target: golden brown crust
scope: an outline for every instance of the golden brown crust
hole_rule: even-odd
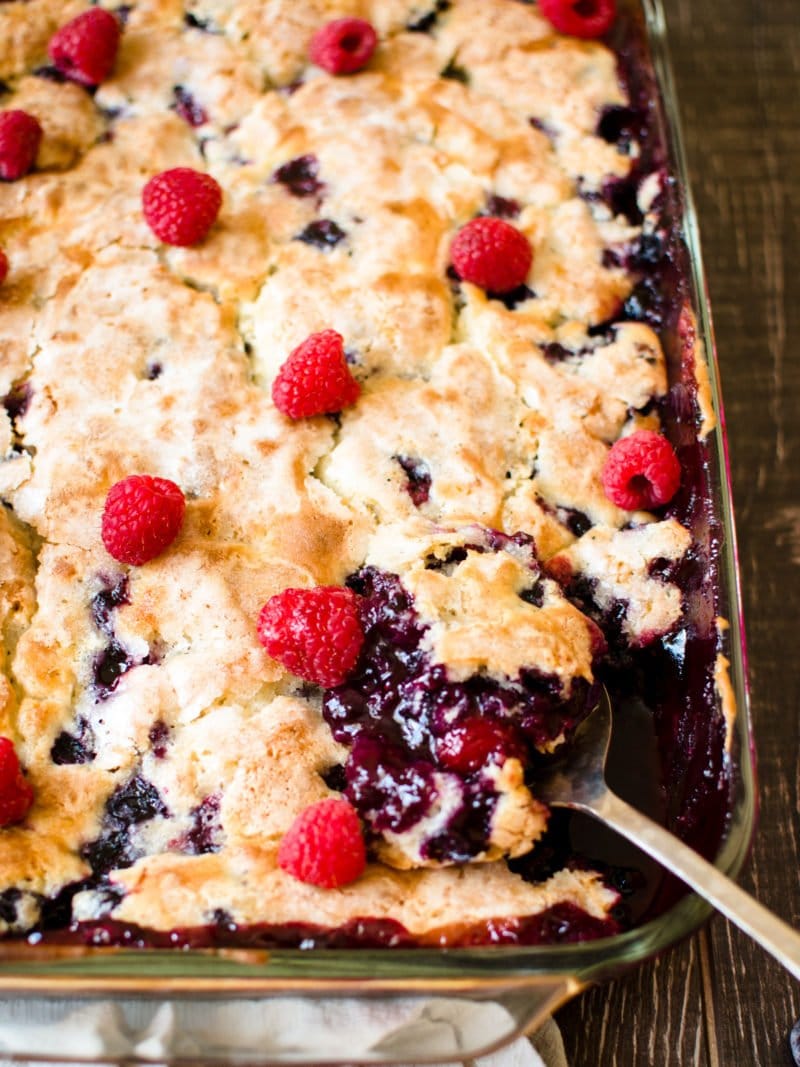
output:
[[[557,678],[563,692],[592,677],[593,627],[548,578],[538,608],[521,598],[531,571],[511,552],[472,552],[449,570],[425,569],[424,556],[469,544],[477,526],[533,534],[539,555],[597,579],[602,596],[626,598],[631,639],[677,619],[676,588],[646,575],[653,556],[679,559],[689,538],[680,526],[622,512],[605,498],[599,477],[611,442],[649,417],[638,412],[666,391],[663,353],[650,328],[629,322],[604,335],[590,328],[615,317],[634,280],[603,253],[635,239],[640,230],[593,198],[607,178],[627,175],[632,159],[594,133],[602,108],[625,103],[612,53],[599,44],[559,38],[534,7],[500,0],[454,0],[430,34],[403,31],[431,8],[414,0],[138,0],[129,11],[113,76],[94,94],[35,75],[53,30],[86,5],[59,0],[0,3],[4,107],[22,107],[39,117],[45,132],[36,168],[26,179],[0,186],[0,240],[12,267],[0,294],[0,391],[27,396],[0,417],[2,512],[0,526],[0,614],[6,659],[0,686],[3,732],[14,738],[37,799],[23,826],[0,830],[0,886],[23,889],[14,930],[35,922],[40,900],[89,875],[92,846],[114,830],[111,799],[134,780],[158,792],[159,804],[126,829],[129,866],[108,872],[121,900],[94,886],[75,898],[77,918],[112,917],[159,929],[208,923],[221,908],[237,923],[308,922],[334,926],[363,915],[397,919],[417,936],[460,923],[531,913],[567,900],[603,917],[617,898],[591,873],[562,871],[544,884],[526,884],[500,858],[527,852],[547,824],[515,758],[489,770],[499,799],[486,846],[474,865],[430,869],[420,833],[384,834],[364,877],[335,893],[300,884],[275,866],[278,843],[297,812],[332,792],[324,776],[347,755],[323,722],[319,699],[266,655],[254,632],[259,606],[282,588],[339,583],[365,563],[402,575],[427,629],[425,650],[457,680],[478,672],[509,681],[528,665]],[[535,251],[527,287],[513,309],[466,283],[454,293],[447,271],[451,237],[492,195],[519,201],[517,224]],[[123,568],[104,552],[98,522],[109,487],[127,474],[144,472],[176,480],[188,497],[184,530],[166,554],[141,568]],[[290,422],[271,404],[271,383],[293,346],[323,327],[340,330],[363,395],[341,418]],[[221,215],[205,242],[187,249],[161,246],[141,216],[141,189],[151,175],[176,165],[208,170],[225,190]],[[333,79],[307,63],[308,40],[320,23],[348,14],[373,20],[382,40],[368,71]],[[273,178],[278,167],[312,155],[321,187],[299,197]],[[414,504],[399,457],[422,460],[432,478],[428,501]],[[334,220],[344,236],[326,250],[297,238],[319,218]],[[454,775],[443,772],[427,829],[460,802]],[[119,678],[102,688],[97,665],[109,649],[127,659]],[[58,744],[82,743],[86,762],[54,763]],[[104,621],[96,600],[122,582],[125,590]],[[193,126],[180,117],[178,88],[198,108]],[[595,525],[579,537],[573,516]],[[440,74],[465,69],[467,83]]]

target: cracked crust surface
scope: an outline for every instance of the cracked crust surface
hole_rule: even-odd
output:
[[[575,677],[591,680],[591,626],[550,580],[543,611],[520,600],[526,569],[506,553],[471,555],[449,575],[419,566],[419,550],[438,552],[445,528],[477,526],[533,534],[539,558],[596,580],[600,607],[624,598],[631,639],[670,628],[681,613],[677,587],[647,576],[652,558],[680,559],[689,542],[681,526],[621,512],[604,497],[599,476],[612,441],[654,418],[645,409],[667,391],[663,355],[654,331],[636,322],[593,330],[616,316],[634,281],[604,253],[634,240],[639,229],[586,194],[629,172],[631,158],[595,135],[601,109],[625,103],[612,54],[599,44],[557,38],[533,6],[498,0],[454,0],[428,35],[403,30],[430,6],[405,0],[138,0],[130,5],[115,74],[94,94],[35,75],[53,29],[85,6],[56,0],[0,4],[6,107],[23,107],[40,118],[45,132],[36,169],[22,181],[0,185],[0,242],[13,266],[0,294],[0,385],[6,398],[23,389],[26,402],[1,414],[0,493],[14,513],[0,515],[0,611],[7,653],[2,686],[4,732],[14,737],[37,799],[25,825],[0,831],[0,886],[22,889],[12,930],[32,925],[41,900],[90,875],[87,847],[109,833],[109,801],[134,778],[153,785],[162,807],[129,827],[130,865],[107,871],[118,898],[89,887],[74,900],[77,918],[110,917],[158,929],[207,924],[220,909],[238,923],[305,922],[336,926],[356,916],[394,917],[417,936],[453,924],[536,912],[563,901],[604,916],[617,899],[592,873],[562,871],[543,884],[527,884],[500,858],[526,851],[547,821],[510,759],[496,775],[499,800],[489,851],[478,864],[434,869],[406,839],[396,870],[376,860],[356,884],[331,893],[300,885],[275,866],[279,839],[301,808],[333,792],[324,777],[345,755],[322,720],[319,701],[265,654],[253,622],[266,598],[284,588],[339,583],[365,563],[402,574],[428,625],[431,654],[458,679],[480,671],[511,678],[527,665],[558,675],[565,691]],[[118,479],[139,471],[173,479],[187,494],[186,523],[174,547],[142,569],[121,568],[102,549],[98,523],[107,491]],[[449,243],[459,226],[486,209],[490,195],[514,200],[535,254],[526,290],[513,308],[447,276]],[[288,423],[271,404],[270,384],[292,347],[323,327],[341,331],[362,398],[339,418]],[[176,165],[210,171],[225,190],[220,218],[203,244],[187,249],[161,247],[141,217],[140,192],[150,175]],[[306,64],[308,40],[320,23],[346,14],[371,19],[382,39],[368,71],[334,79]],[[129,664],[105,694],[95,678],[110,637],[97,623],[94,599],[126,576],[128,594],[113,612],[113,635]],[[304,155],[316,159],[319,190],[299,197],[274,178],[277,168]],[[416,507],[398,456],[421,461],[431,477],[428,500]],[[333,248],[297,239],[319,218],[333,220],[344,234]],[[52,762],[62,736],[82,739],[93,758],[67,765]],[[193,127],[180,116],[176,86],[202,111]],[[466,83],[440,75],[450,64],[466,72]]]

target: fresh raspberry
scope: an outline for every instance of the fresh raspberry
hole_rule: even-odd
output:
[[[477,217],[462,227],[451,243],[451,261],[460,278],[493,293],[502,294],[516,289],[525,282],[533,259],[532,249],[524,234],[508,222],[496,217]]]
[[[559,32],[580,38],[595,38],[603,36],[609,31],[615,20],[616,14],[615,0],[539,0],[539,7],[541,12]]]
[[[366,865],[366,852],[359,819],[355,810],[346,799],[332,797],[312,804],[299,814],[281,841],[278,853],[278,864],[285,871],[300,881],[327,889],[337,888],[354,881],[363,873]]]
[[[33,803],[33,791],[23,775],[17,755],[12,741],[5,737],[0,737],[0,826],[6,826],[22,821]]]
[[[206,235],[217,218],[222,202],[222,190],[214,178],[208,174],[184,167],[178,167],[159,173],[149,180],[143,189],[142,198],[144,217],[154,234],[164,243],[177,246],[189,246],[200,242]]]
[[[35,163],[43,133],[42,128],[35,117],[23,110],[8,110],[0,112],[0,179],[11,181],[17,180],[29,172]]]
[[[78,15],[61,27],[48,42],[48,53],[56,68],[69,79],[87,86],[97,86],[109,77],[115,63],[120,37],[120,27],[118,21],[109,11],[96,7]]]
[[[270,598],[260,612],[257,629],[260,641],[270,655],[290,671],[305,680],[326,687],[341,685],[355,667],[364,639],[359,612],[358,597],[350,589],[334,586],[321,586],[309,589],[290,588]]]
[[[372,25],[366,20],[348,17],[331,21],[320,28],[312,37],[309,48],[309,57],[313,63],[332,74],[350,74],[360,70],[369,62],[377,44],[377,35]]]
[[[513,757],[523,760],[526,754],[525,749],[512,725],[476,716],[455,725],[436,741],[436,754],[440,765],[461,774],[474,773],[492,762],[501,763]]]
[[[110,555],[120,562],[136,565],[141,565],[157,557],[175,540],[182,526],[185,509],[185,499],[179,487],[171,480],[145,475],[132,475],[112,486],[107,496],[103,513],[101,532],[103,542]]]
[[[681,480],[681,469],[679,461],[669,441],[658,433],[648,430],[640,430],[618,440],[609,451],[602,473],[602,482],[606,496],[619,507],[626,510],[652,509],[668,503],[678,490]]]
[[[331,329],[311,335],[292,351],[278,372],[272,387],[272,398],[277,408],[293,420],[327,413],[335,413],[356,402],[360,394],[360,385],[350,372],[344,353],[343,336]]]
[[[0,286],[4,282],[8,274],[9,266],[8,259],[4,251],[0,248]]]

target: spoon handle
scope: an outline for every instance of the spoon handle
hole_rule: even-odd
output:
[[[585,809],[638,846],[688,885],[770,953],[796,978],[800,979],[800,933],[776,916],[675,836],[608,790],[590,806]]]

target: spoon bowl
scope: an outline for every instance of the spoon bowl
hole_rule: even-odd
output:
[[[567,752],[544,772],[536,783],[536,796],[550,806],[579,811],[595,817],[647,853],[663,867],[675,875],[766,949],[796,977],[800,979],[800,934],[758,902],[677,837],[629,804],[612,791],[606,782],[606,765],[613,727],[614,711],[607,689],[603,687],[598,705],[579,727]]]

